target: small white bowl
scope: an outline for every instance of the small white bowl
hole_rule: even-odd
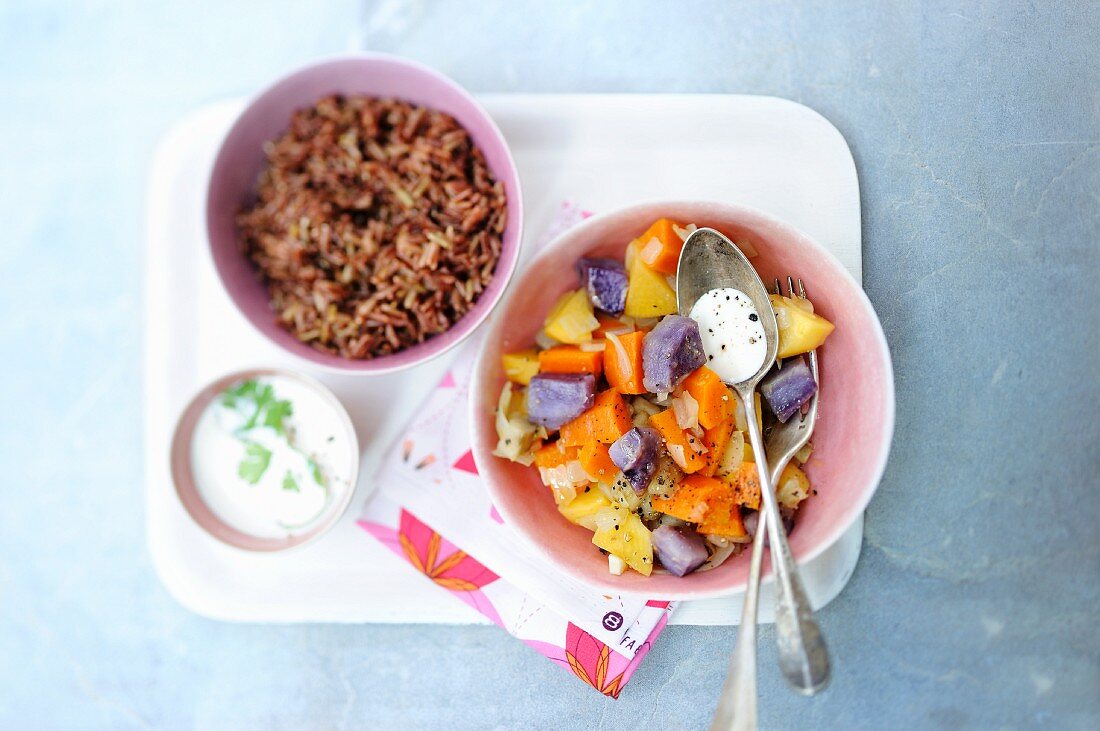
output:
[[[292,371],[273,368],[258,368],[234,372],[221,377],[206,386],[195,395],[181,414],[174,433],[170,450],[170,468],[176,491],[184,508],[200,527],[210,535],[223,543],[245,551],[267,553],[296,548],[317,540],[335,525],[346,511],[355,492],[360,462],[359,442],[352,422],[344,406],[326,387],[311,377]],[[192,468],[192,441],[198,421],[210,403],[232,385],[246,379],[273,376],[294,380],[319,395],[332,409],[339,419],[350,445],[350,462],[341,474],[348,474],[348,483],[343,493],[331,502],[312,528],[307,531],[288,535],[284,538],[261,537],[246,533],[230,525],[217,516],[205,501],[196,483]]]

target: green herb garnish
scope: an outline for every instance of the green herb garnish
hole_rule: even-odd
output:
[[[300,492],[300,488],[298,483],[292,473],[288,470],[285,474],[282,481],[282,489],[289,491]]]
[[[253,442],[247,442],[245,455],[238,467],[238,474],[241,478],[254,485],[258,483],[268,468],[272,456],[272,452],[260,444]]]

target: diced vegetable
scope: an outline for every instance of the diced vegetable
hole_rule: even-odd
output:
[[[613,443],[609,450],[609,457],[616,466],[622,470],[629,483],[636,493],[640,494],[647,489],[657,469],[657,454],[660,441],[660,436],[656,430],[646,427],[634,427]]]
[[[620,470],[609,455],[609,445],[599,442],[589,442],[580,447],[577,458],[585,470],[595,481],[604,482],[611,482]]]
[[[579,344],[591,340],[591,334],[599,325],[594,315],[592,306],[584,289],[580,289],[562,295],[545,320],[544,327],[545,333],[560,343]]]
[[[702,440],[707,450],[705,457],[705,464],[699,471],[701,475],[712,476],[716,474],[720,466],[728,444],[734,431],[733,415],[713,427],[705,429]]]
[[[676,416],[678,426],[682,429],[695,431],[697,434],[700,427],[698,418],[699,410],[699,405],[689,392],[684,391],[680,396],[673,398],[670,402],[670,408],[672,408]]]
[[[642,318],[659,317],[677,312],[676,292],[667,280],[664,274],[650,269],[637,255],[628,263],[629,275],[629,282],[624,312],[628,316]]]
[[[714,474],[722,478],[734,476],[744,460],[746,446],[743,434],[739,431],[733,429],[725,446]]]
[[[760,510],[762,496],[758,470],[755,464],[750,462],[745,462],[740,465],[735,476],[734,487],[734,502],[749,509]]]
[[[708,554],[704,538],[699,534],[688,528],[664,525],[655,529],[652,533],[651,539],[654,550],[663,567],[675,576],[684,576],[697,568],[707,560]]]
[[[594,307],[612,315],[622,314],[625,307],[628,285],[628,278],[622,263],[612,259],[600,259],[582,258],[576,263],[582,286],[587,292],[589,300]]]
[[[818,388],[811,370],[801,356],[782,363],[782,368],[769,375],[760,386],[760,392],[772,411],[780,421],[784,423],[812,398]]]
[[[650,269],[667,274],[676,274],[680,254],[683,247],[684,241],[674,230],[676,224],[668,218],[661,218],[653,224],[638,240],[638,256]]]
[[[683,479],[669,499],[658,496],[653,497],[653,507],[669,515],[691,523],[701,523],[706,519],[710,511],[718,511],[718,515],[723,515],[733,503],[733,493],[728,485],[714,478],[700,475],[689,475]]]
[[[776,315],[779,334],[777,358],[786,358],[814,350],[822,344],[835,327],[832,323],[812,311],[812,305],[807,309],[808,302],[799,298],[784,297],[779,295],[771,295],[770,299]]]
[[[687,473],[695,473],[705,465],[706,461],[703,455],[705,448],[701,440],[692,434],[681,429],[678,425],[674,411],[667,409],[650,417],[650,425],[658,431],[664,441],[668,453],[680,469]]]
[[[533,348],[511,353],[502,354],[502,366],[508,380],[525,385],[529,384],[530,380],[539,370],[539,356],[537,351]]]
[[[785,507],[793,510],[808,497],[811,491],[810,481],[804,472],[793,464],[788,464],[780,475],[779,482],[776,488],[776,493],[779,503]]]
[[[643,383],[643,346],[645,334],[639,330],[620,335],[607,333],[607,346],[602,353],[604,371],[609,384],[624,394],[641,394],[647,392]]]
[[[650,532],[635,513],[621,507],[614,506],[601,510],[596,519],[598,526],[593,536],[593,544],[620,558],[631,568],[646,576],[651,574],[653,566],[653,552]]]
[[[593,404],[595,396],[595,377],[590,374],[540,374],[532,378],[527,390],[528,412],[528,420],[551,429],[556,429],[582,414]],[[575,446],[567,443],[564,446]]]
[[[608,331],[627,331],[632,329],[632,326],[616,318],[610,316],[604,313],[597,312],[596,315],[598,325],[597,329],[593,332],[593,338],[605,338]]]
[[[668,393],[690,374],[706,362],[697,323],[692,319],[676,315],[671,315],[662,319],[645,337],[643,345],[643,383],[647,390],[656,393]]]
[[[546,373],[590,373],[598,378],[602,372],[604,355],[601,351],[588,352],[577,346],[563,345],[541,351],[538,355],[538,364],[539,372]]]
[[[609,572],[613,575],[622,575],[627,567],[626,563],[616,555],[608,553],[608,562]]]
[[[631,428],[632,424],[629,409],[619,393],[614,389],[608,389],[595,397],[589,408],[561,427],[560,438],[565,446],[581,446],[591,441],[595,441],[609,444],[615,441]]]
[[[544,445],[534,452],[534,461],[536,466],[550,468],[559,466],[573,460],[577,460],[579,450],[575,447],[565,447],[558,441],[553,441]]]
[[[574,460],[555,467],[546,468],[540,467],[539,472],[544,484],[551,488],[557,505],[561,505],[571,502],[581,490],[587,487],[590,483],[589,477],[578,461]]]
[[[613,505],[621,506],[631,511],[635,511],[641,506],[642,498],[633,489],[623,474],[616,469],[616,478],[608,482],[597,482],[597,488],[606,495]]]
[[[720,536],[735,542],[747,542],[750,537],[743,520],[740,506],[732,500],[728,506],[716,507],[708,513],[704,520],[698,527],[699,532],[708,535]]]
[[[558,510],[569,521],[595,531],[597,527],[595,517],[600,510],[611,507],[611,503],[603,493],[593,487],[579,492],[573,500],[558,506]]]
[[[535,436],[536,428],[524,411],[522,403],[522,394],[515,393],[512,382],[506,382],[502,389],[498,404],[495,420],[495,426],[498,437],[498,442],[493,452],[494,455],[527,465],[531,464],[530,448]]]
[[[713,370],[704,365],[696,369],[683,380],[682,387],[699,403],[698,421],[705,428],[711,428],[733,417],[736,398]]]

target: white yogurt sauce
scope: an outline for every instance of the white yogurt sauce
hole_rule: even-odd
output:
[[[237,384],[208,405],[195,427],[191,449],[191,465],[196,485],[204,501],[222,521],[249,535],[265,538],[278,538],[309,529],[332,502],[349,489],[350,445],[341,416],[324,397],[304,384],[287,377],[273,376],[242,382],[253,386]]]
[[[711,290],[699,298],[691,309],[690,316],[699,326],[703,348],[707,358],[707,365],[725,382],[733,384],[746,380],[755,374],[763,364],[767,354],[765,334],[757,310],[748,296],[737,288],[720,288]]]

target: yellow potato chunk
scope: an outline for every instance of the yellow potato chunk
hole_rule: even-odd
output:
[[[606,496],[598,488],[590,487],[587,492],[580,492],[571,502],[557,506],[562,515],[571,522],[594,531],[598,528],[594,518],[601,509],[610,508],[612,504]]]
[[[632,256],[628,272],[629,279],[625,310],[627,316],[638,318],[659,317],[677,312],[677,303],[676,292],[669,284],[664,274],[655,271],[646,266],[640,256]]]
[[[808,352],[820,346],[834,329],[834,325],[824,318],[814,313],[804,301],[771,294],[770,299],[775,312],[779,329],[778,358],[786,358]]]
[[[602,509],[596,516],[597,527],[592,540],[593,544],[620,558],[631,568],[646,576],[651,574],[653,567],[653,554],[651,534],[636,513],[619,506]]]
[[[578,344],[592,341],[591,333],[600,326],[586,292],[582,288],[562,295],[551,310],[545,321],[544,330],[547,335],[561,343]]]
[[[538,354],[534,348],[502,354],[502,366],[508,380],[519,384],[528,385],[532,377],[538,373],[539,367]]]

